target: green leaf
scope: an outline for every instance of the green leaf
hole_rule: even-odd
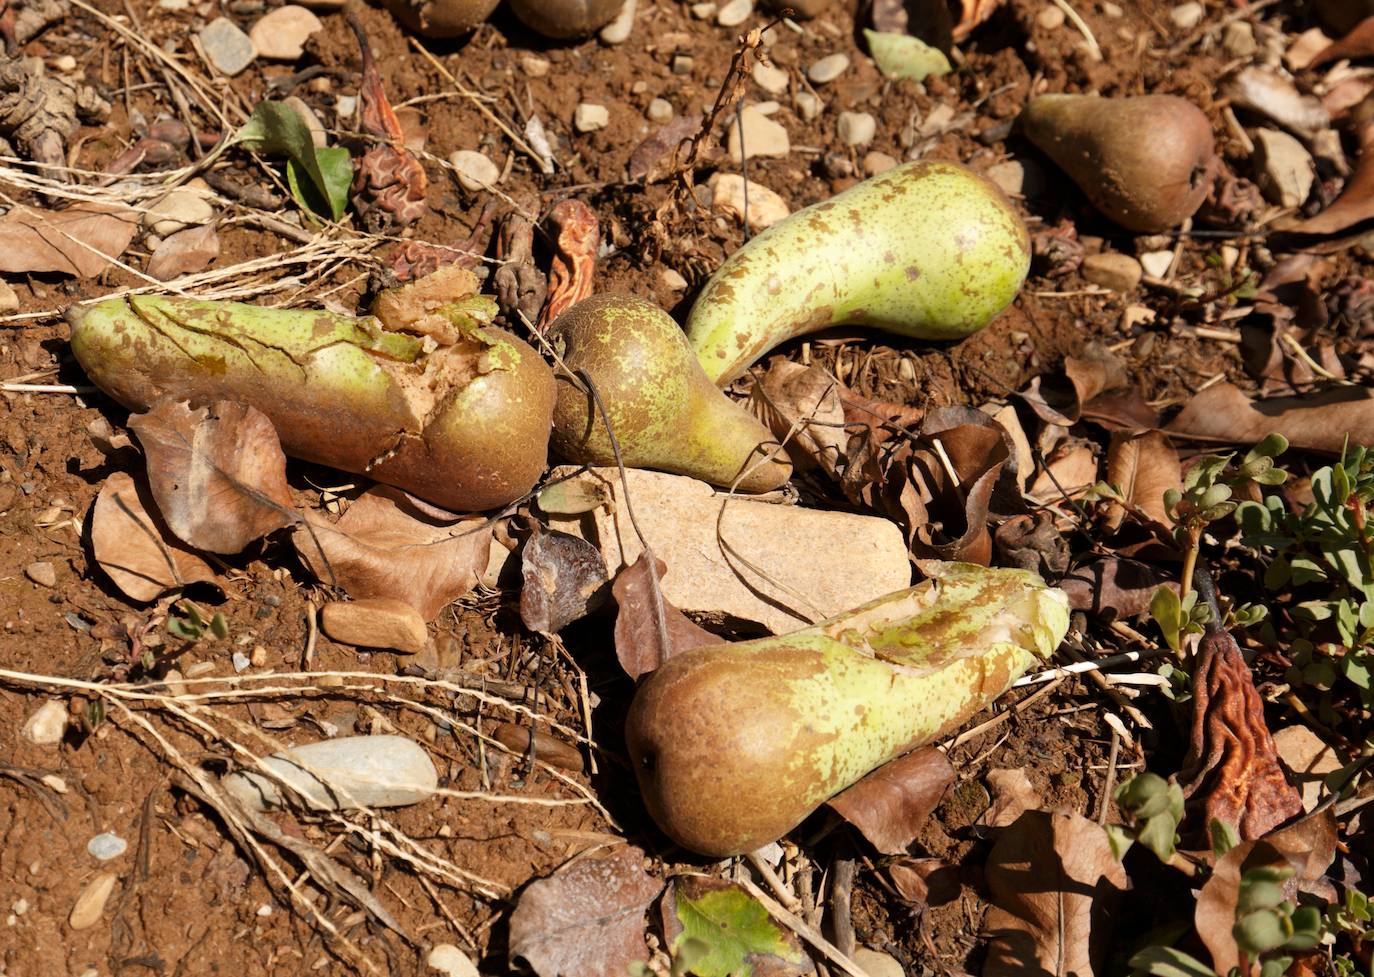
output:
[[[1104,826],[1110,847],[1117,861],[1121,861],[1136,839],[1129,829],[1121,825],[1113,824]]]
[[[1217,818],[1211,818],[1209,826],[1209,831],[1213,853],[1219,859],[1241,842],[1235,827]]]
[[[915,37],[909,35],[881,32],[865,29],[864,33],[870,54],[881,73],[889,80],[911,78],[919,81],[931,75],[944,75],[953,70],[949,60],[939,49],[931,47]]]
[[[1248,953],[1257,955],[1282,946],[1292,935],[1285,916],[1274,910],[1266,909],[1249,913],[1239,919],[1233,927],[1232,934],[1240,948]]]
[[[216,638],[223,640],[229,636],[229,629],[227,621],[223,613],[217,613],[212,618],[209,624],[209,629]]]
[[[346,208],[352,179],[352,169],[346,149],[316,149],[309,129],[298,113],[285,103],[266,100],[256,106],[250,119],[230,140],[231,144],[239,144],[271,154],[288,156],[288,180],[297,199],[314,212],[339,220]],[[301,173],[308,177],[308,181],[300,180]],[[296,168],[296,176],[292,175],[292,165]]]
[[[1172,947],[1157,945],[1153,945],[1143,949],[1130,958],[1129,964],[1133,969],[1147,973],[1155,977],[1216,977],[1213,969],[1190,955]]]
[[[1151,615],[1158,625],[1168,646],[1175,651],[1179,650],[1180,632],[1182,625],[1182,607],[1177,592],[1166,586],[1160,586],[1153,594],[1150,605]]]
[[[1282,977],[1291,965],[1293,961],[1291,957],[1274,957],[1263,961],[1261,965],[1260,977]]]
[[[1286,452],[1289,446],[1288,440],[1281,434],[1274,432],[1268,435],[1246,454],[1246,461],[1261,457],[1274,458]]]
[[[684,930],[673,943],[674,954],[689,940],[698,940],[708,949],[690,966],[691,972],[704,977],[750,977],[753,971],[752,956],[767,954],[798,965],[805,956],[786,940],[783,930],[771,920],[764,906],[745,892],[733,888],[708,891],[696,900],[687,898],[679,887],[676,900],[676,914]]]
[[[1150,817],[1137,834],[1137,840],[1155,854],[1161,862],[1168,862],[1174,855],[1178,819],[1168,812]]]
[[[198,641],[203,635],[203,629],[190,621],[172,617],[166,621],[166,630],[175,637],[183,641],[192,642]]]

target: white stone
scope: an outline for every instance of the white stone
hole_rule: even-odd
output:
[[[682,291],[686,289],[689,284],[685,278],[675,270],[670,268],[665,268],[660,275],[661,280],[665,287],[673,291]]]
[[[712,2],[700,2],[692,5],[690,9],[692,16],[698,20],[709,20],[716,13],[717,5]]]
[[[56,587],[56,572],[52,563],[48,561],[37,561],[27,565],[24,571],[26,576],[34,583],[44,587],[51,588]]]
[[[733,118],[728,126],[728,151],[730,158],[737,162],[749,157],[782,157],[790,153],[790,142],[786,128],[759,112],[752,105],[741,110],[741,124],[736,124]],[[740,132],[741,127],[744,133],[742,143]]]
[[[49,700],[27,718],[21,730],[23,738],[38,746],[52,746],[60,743],[65,732],[68,719],[68,711],[65,705],[57,700]]]
[[[1227,53],[1234,57],[1248,57],[1256,53],[1258,46],[1255,38],[1253,25],[1243,19],[1230,22],[1223,30],[1222,37],[1222,44]]]
[[[1145,274],[1156,279],[1162,279],[1167,275],[1172,264],[1174,256],[1172,250],[1158,250],[1141,253],[1139,257],[1139,261]]]
[[[20,301],[17,294],[9,284],[0,280],[0,313],[7,313],[16,311],[20,305]]]
[[[126,840],[111,832],[104,832],[91,838],[87,846],[87,852],[100,861],[108,861],[123,854],[127,849],[128,845]]]
[[[747,181],[747,211],[750,228],[757,231],[771,226],[789,215],[791,210],[785,200],[774,191],[753,181]],[[713,208],[728,213],[742,221],[746,211],[745,189],[746,180],[738,174],[716,173],[707,183],[713,194],[712,203]]]
[[[620,10],[612,21],[599,31],[598,37],[601,42],[608,45],[617,45],[625,42],[629,38],[633,28],[636,9],[636,0],[625,0]]]
[[[494,188],[500,176],[500,168],[484,154],[470,150],[460,150],[450,154],[449,161],[453,165],[458,182],[464,189],[474,192]]]
[[[1017,161],[1009,160],[990,167],[985,174],[990,180],[996,184],[1008,195],[1017,196],[1022,195],[1025,179],[1025,169],[1023,164]]]
[[[604,105],[583,102],[576,107],[574,117],[574,127],[578,132],[587,133],[605,128],[609,122],[609,111]]]
[[[752,76],[755,83],[766,92],[773,95],[780,95],[788,89],[789,83],[789,76],[786,71],[773,65],[756,62],[752,70]]]
[[[251,38],[231,21],[224,17],[218,17],[199,32],[199,39],[208,61],[220,72],[229,76],[237,75],[251,64],[258,54]]]
[[[1170,13],[1170,18],[1176,27],[1183,31],[1191,31],[1200,24],[1205,14],[1205,9],[1203,4],[1194,0],[1173,7]]]
[[[807,71],[807,77],[814,84],[826,84],[836,79],[846,71],[850,63],[848,56],[842,53],[837,53],[822,58],[811,65]]]
[[[551,69],[551,63],[546,59],[531,55],[527,55],[521,59],[522,70],[529,78],[542,78],[548,75]]]
[[[883,518],[764,502],[736,496],[732,501],[705,483],[682,476],[632,469],[626,471],[635,516],[655,554],[668,565],[662,581],[663,595],[681,610],[716,614],[758,624],[777,634],[810,624],[808,614],[829,617],[910,585],[911,569],[900,527]],[[643,548],[625,514],[619,473],[613,468],[596,468],[577,476],[611,500],[582,517],[551,517],[551,527],[577,535],[598,546],[612,575],[638,558]],[[569,467],[554,470],[555,477],[569,477],[577,469]],[[796,594],[804,595],[808,607],[798,608]],[[721,539],[732,549],[731,557],[723,554]]]
[[[442,972],[449,977],[479,977],[479,972],[471,959],[453,944],[441,943],[434,946],[426,957],[426,962],[429,967]]]
[[[260,57],[272,60],[294,61],[303,56],[305,44],[311,36],[323,28],[323,24],[314,13],[302,6],[294,4],[286,4],[268,13],[258,20],[250,30],[249,35]]]
[[[844,145],[853,147],[865,145],[872,141],[876,133],[876,121],[870,113],[859,113],[846,111],[840,114],[837,124],[837,134]]]
[[[900,962],[888,954],[866,947],[858,947],[854,952],[854,960],[869,977],[906,977],[905,972]]]
[[[797,92],[794,98],[793,103],[801,119],[808,122],[813,121],[818,117],[824,107],[820,98],[811,92],[803,90]]]
[[[765,116],[771,116],[777,113],[781,108],[780,103],[775,100],[767,100],[769,101],[759,102],[753,106],[754,110]]]
[[[1052,31],[1062,27],[1066,19],[1064,12],[1058,6],[1048,5],[1040,11],[1036,18],[1037,25],[1048,31]]]
[[[665,123],[673,118],[675,113],[672,104],[663,98],[654,98],[650,103],[645,114],[649,120],[659,124]]]
[[[720,8],[716,16],[716,21],[719,26],[728,27],[735,27],[744,23],[753,13],[753,0],[730,0]]]
[[[100,920],[118,879],[117,873],[106,872],[98,875],[89,882],[78,897],[69,916],[68,924],[72,930],[83,930],[95,925]]]
[[[188,226],[208,223],[214,219],[215,211],[208,198],[212,191],[202,179],[197,178],[187,182],[183,187],[172,191],[152,205],[145,214],[143,220],[144,225],[157,235],[165,237]]]
[[[417,743],[397,735],[342,737],[295,747],[263,759],[262,763],[294,789],[312,810],[332,810],[402,806],[417,803],[433,795],[439,780],[431,758]],[[282,792],[277,781],[247,770],[224,777],[223,786],[246,806],[257,811],[282,806]]]
[[[1293,136],[1275,129],[1263,128],[1255,132],[1255,162],[1258,168],[1257,183],[1270,201],[1284,207],[1293,208],[1303,205],[1310,194],[1315,178],[1315,166],[1311,156],[1303,145]]]
[[[1138,286],[1144,273],[1141,263],[1131,256],[1115,252],[1104,252],[1085,257],[1080,270],[1083,278],[1089,282],[1120,293],[1129,292]]]
[[[866,177],[876,176],[895,168],[898,164],[898,160],[886,153],[878,151],[872,151],[866,154],[862,162],[862,168]]]

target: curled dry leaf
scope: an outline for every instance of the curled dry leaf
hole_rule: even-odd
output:
[[[917,836],[955,778],[955,771],[944,753],[934,747],[924,747],[888,762],[829,800],[827,804],[858,829],[878,851],[884,854],[902,854]]]
[[[419,512],[402,491],[379,485],[356,499],[341,519],[332,525],[325,518],[308,513],[291,538],[301,559],[319,580],[338,586],[355,599],[389,597],[405,601],[431,622],[447,604],[474,588],[488,562],[493,528],[480,518],[447,524]]]
[[[597,977],[628,973],[632,963],[647,961],[645,912],[664,886],[662,882],[649,876],[643,869],[644,852],[634,846],[622,845],[612,849],[592,852],[562,866],[550,877],[533,882],[523,890],[509,922],[509,955],[513,968],[517,959],[524,959],[539,977]]]
[[[1063,501],[1066,495],[1070,499],[1080,496],[1098,481],[1098,462],[1090,444],[1082,439],[1066,439],[1052,451],[1046,460],[1046,467],[1032,484],[1029,494],[1041,502],[1054,503]]]
[[[299,521],[285,477],[285,457],[272,422],[256,408],[232,401],[220,401],[193,410],[186,401],[164,400],[145,413],[128,419],[146,456],[149,484],[160,513],[175,535],[193,548],[224,554],[238,553],[254,540]]]
[[[584,768],[580,751],[549,733],[531,727],[508,723],[498,723],[491,729],[491,736],[512,751],[541,760],[551,765],[578,772]]]
[[[604,601],[604,586],[608,579],[608,571],[600,552],[595,546],[573,535],[556,531],[545,531],[537,522],[531,521],[531,535],[524,547],[522,555],[523,585],[520,598],[520,615],[525,626],[532,631],[551,635],[584,616]]]
[[[1329,115],[1319,99],[1299,92],[1292,81],[1271,70],[1257,67],[1248,67],[1237,74],[1223,86],[1223,90],[1237,107],[1260,114],[1299,135],[1310,138],[1330,125]]]
[[[942,905],[958,897],[961,890],[961,881],[958,868],[939,858],[907,858],[896,859],[887,866],[888,876],[901,897],[908,902],[921,906],[933,906]]]
[[[923,446],[913,453],[912,478],[924,485],[920,496],[931,500],[923,504],[930,521],[915,526],[913,551],[917,556],[989,564],[993,545],[987,525],[989,509],[996,500],[995,489],[1004,499],[1015,487],[1013,447],[1005,429],[979,410],[963,407],[942,407],[927,413],[921,428]]]
[[[632,152],[628,164],[628,176],[631,181],[644,179],[646,183],[659,182],[672,173],[676,154],[686,152],[693,138],[701,129],[702,118],[700,114],[675,116],[653,133]]]
[[[209,564],[174,539],[161,520],[151,514],[157,511],[146,485],[137,483],[128,473],[116,472],[106,480],[92,508],[90,537],[95,560],[121,590],[134,601],[150,601],[167,591],[200,581],[215,581],[215,572]]]
[[[1113,919],[1127,882],[1126,872],[1113,854],[1103,828],[1080,815],[1027,811],[1000,835],[989,856],[986,873],[992,904],[983,928],[991,937],[982,977],[1090,977],[1101,972],[1111,945]]]
[[[1374,393],[1361,387],[1341,386],[1298,397],[1282,397],[1253,400],[1233,385],[1223,381],[1194,396],[1166,428],[1171,434],[1211,443],[1254,445],[1272,432],[1282,434],[1294,448],[1339,456],[1347,442],[1374,445]]]
[[[127,208],[95,203],[80,203],[59,212],[19,205],[0,218],[0,273],[43,273],[54,272],[84,278],[95,276],[111,265],[127,248],[140,226],[141,215]]]
[[[1130,387],[1129,377],[1122,361],[1102,343],[1090,343],[1079,357],[1065,357],[1062,377],[1054,374],[1045,374],[1035,378],[1020,396],[1042,420],[1069,428],[1082,417],[1085,406],[1104,394]]]
[[[1094,616],[1112,619],[1136,617],[1148,611],[1153,594],[1161,584],[1177,591],[1178,585],[1174,578],[1147,564],[1113,557],[1099,560],[1078,568],[1061,579],[1057,585],[1068,594],[1071,609],[1086,611]]]
[[[1049,580],[1064,574],[1069,564],[1070,552],[1068,544],[1055,525],[1053,516],[1045,512],[1014,516],[1001,523],[994,532],[994,545],[1001,558],[1000,563],[1034,572]]]
[[[646,553],[641,553],[635,562],[618,573],[611,588],[619,608],[615,626],[615,644],[618,661],[632,680],[654,670],[673,655],[697,647],[722,643],[722,639],[699,627],[668,601],[662,597],[663,620],[661,627],[657,615],[654,583],[650,576]],[[654,564],[660,582],[666,570],[666,564],[655,557]]]
[[[1374,217],[1374,114],[1373,107],[1368,101],[1357,112],[1362,116],[1356,126],[1360,145],[1359,156],[1355,171],[1347,181],[1340,196],[1329,206],[1312,218],[1286,226],[1282,229],[1305,234],[1335,234]]]
[[[555,205],[549,216],[555,249],[549,275],[548,300],[539,321],[541,328],[554,320],[564,311],[591,295],[593,291],[595,270],[600,244],[600,225],[595,211],[580,199],[566,199]]]
[[[1182,489],[1180,466],[1177,453],[1166,435],[1158,431],[1135,433],[1119,431],[1113,433],[1107,457],[1107,482],[1120,490],[1125,500],[1135,509],[1162,526],[1170,525],[1163,499],[1165,491]],[[1126,509],[1117,503],[1108,507],[1108,528],[1117,529],[1126,518]]]
[[[699,977],[733,977],[738,974],[753,977],[798,977],[815,972],[815,967],[795,935],[772,920],[766,908],[748,892],[734,883],[698,875],[681,875],[673,880],[660,905],[664,935],[670,952],[676,957],[683,952],[686,940],[694,940],[698,943],[688,969]]]
[[[984,778],[992,799],[991,803],[979,818],[979,824],[991,828],[1004,828],[1014,823],[1027,811],[1035,811],[1041,807],[1042,799],[1023,768],[1000,768],[989,771]]]
[[[848,437],[845,427],[845,410],[841,400],[841,383],[819,367],[807,367],[790,360],[780,359],[774,362],[762,379],[751,391],[749,409],[784,443],[797,471],[818,468],[836,478],[845,463]]]

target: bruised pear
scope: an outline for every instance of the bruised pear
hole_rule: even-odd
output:
[[[1316,0],[1315,9],[1322,22],[1335,36],[1340,37],[1348,33],[1364,19],[1374,15],[1374,0]]]
[[[498,4],[500,0],[384,0],[385,7],[409,30],[424,37],[439,39],[456,37],[467,33],[485,20]]]
[[[1025,136],[1066,172],[1101,213],[1124,228],[1143,233],[1156,233],[1176,227],[1197,212],[1214,179],[1217,163],[1212,129],[1205,115],[1191,101],[1175,96],[1106,97],[1090,95],[1056,94],[1033,97],[1020,117]]]
[[[510,0],[510,8],[526,26],[547,37],[560,40],[571,39],[587,35],[609,23],[616,15],[626,0]]]
[[[701,368],[676,323],[658,307],[628,295],[602,294],[584,300],[561,314],[548,329],[548,339],[569,371],[586,371],[603,402],[626,466],[667,471],[750,492],[772,491],[786,483],[792,469],[767,428],[713,385]],[[569,377],[559,377],[552,446],[562,457],[580,464],[607,465],[616,463],[611,441],[591,395]]]
[[[1068,597],[1028,571],[936,563],[931,579],[801,631],[740,643],[703,646],[672,656],[639,687],[626,719],[626,742],[649,813],[665,832],[683,846],[708,856],[726,856],[752,851],[783,836],[829,798],[884,763],[955,728],[1003,693],[1032,664],[1051,655],[1068,629]]]

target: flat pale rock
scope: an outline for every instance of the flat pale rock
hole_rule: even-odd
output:
[[[24,571],[26,576],[34,583],[47,588],[53,588],[56,584],[56,572],[52,563],[47,561],[37,561],[26,566]]]
[[[20,301],[17,294],[11,286],[7,283],[0,281],[0,313],[7,313],[17,311],[20,305]]]
[[[732,118],[728,125],[728,151],[731,158],[737,163],[748,157],[784,157],[790,152],[790,140],[786,129],[753,106],[743,108],[741,124],[737,124]],[[743,128],[743,140],[740,132]]]
[[[745,185],[747,181],[747,209],[749,225],[752,230],[763,230],[790,215],[790,208],[784,199],[773,190],[735,174],[717,173],[710,178],[708,185],[712,191],[712,208],[728,213],[742,221],[745,217],[746,207]]]
[[[464,189],[474,192],[495,188],[502,172],[495,162],[482,153],[471,150],[458,150],[450,155],[449,160],[453,166],[459,183]]]
[[[846,71],[850,63],[848,56],[842,53],[837,53],[822,58],[812,64],[807,71],[807,77],[814,84],[825,84],[835,80]]]
[[[302,6],[287,4],[272,11],[258,20],[250,30],[249,36],[260,56],[269,60],[294,61],[303,56],[305,44],[311,35],[322,29],[323,24],[314,13]]]
[[[424,649],[428,643],[428,634],[423,617],[410,604],[395,598],[378,597],[336,602],[325,605],[321,613],[321,624],[326,634],[334,640],[359,647],[380,648],[414,654]]]
[[[105,907],[113,891],[118,878],[117,873],[106,872],[98,875],[89,882],[78,897],[70,913],[68,922],[71,929],[76,930],[88,929],[100,921]]]
[[[426,965],[451,977],[479,977],[479,971],[469,957],[459,948],[451,944],[441,943],[434,946],[426,957]]]
[[[576,106],[574,117],[574,127],[578,132],[587,133],[605,128],[609,122],[609,110],[603,105],[592,103],[581,103]]]
[[[146,271],[149,276],[160,281],[169,281],[185,274],[193,274],[205,270],[220,254],[220,243],[215,227],[208,225],[186,228],[171,235],[160,242],[151,255]]]
[[[1085,257],[1081,267],[1081,273],[1084,279],[1092,283],[1116,292],[1130,292],[1139,285],[1143,275],[1143,269],[1141,263],[1131,256],[1115,252],[1104,252]]]
[[[753,0],[730,0],[719,9],[716,18],[717,25],[727,27],[735,27],[744,23],[753,14]]]
[[[665,597],[679,609],[760,625],[774,633],[784,633],[830,617],[910,585],[911,569],[901,529],[883,518],[754,501],[737,495],[727,503],[717,538],[717,520],[728,497],[703,482],[681,476],[631,469],[626,474],[635,515],[656,556],[668,565],[662,584]],[[550,527],[582,537],[598,547],[612,575],[638,558],[643,549],[624,512],[622,486],[615,468],[595,468],[576,477],[589,493],[602,492],[610,501],[580,516],[551,516]],[[568,467],[554,471],[555,478],[568,476],[577,469]]]
[[[876,120],[871,114],[863,112],[851,112],[845,111],[840,114],[837,124],[837,134],[844,145],[852,147],[863,146],[872,141],[876,133]]]
[[[231,21],[224,17],[219,17],[200,31],[199,38],[207,59],[220,72],[229,76],[237,75],[251,64],[258,54],[252,39]]]
[[[789,84],[789,76],[786,71],[773,65],[757,62],[753,67],[751,72],[754,82],[765,91],[773,95],[779,95],[787,91]]]
[[[1254,158],[1258,169],[1256,181],[1267,198],[1278,205],[1291,208],[1301,206],[1310,195],[1315,179],[1315,165],[1313,159],[1301,142],[1287,133],[1275,129],[1261,128],[1255,132],[1256,151]]]
[[[295,747],[263,759],[262,763],[294,789],[312,810],[333,810],[405,806],[425,800],[436,791],[439,777],[431,759],[421,746],[400,735],[342,737]],[[283,806],[282,791],[277,781],[255,771],[242,771],[223,778],[223,787],[247,807],[258,811]]]
[[[153,204],[144,215],[143,222],[146,227],[159,236],[166,237],[188,226],[208,223],[215,217],[215,211],[207,196],[212,192],[204,181],[198,178],[190,181],[182,187],[172,191]]]
[[[28,717],[21,729],[23,738],[38,746],[53,746],[60,742],[65,732],[68,719],[68,711],[65,705],[57,700],[48,700]]]

